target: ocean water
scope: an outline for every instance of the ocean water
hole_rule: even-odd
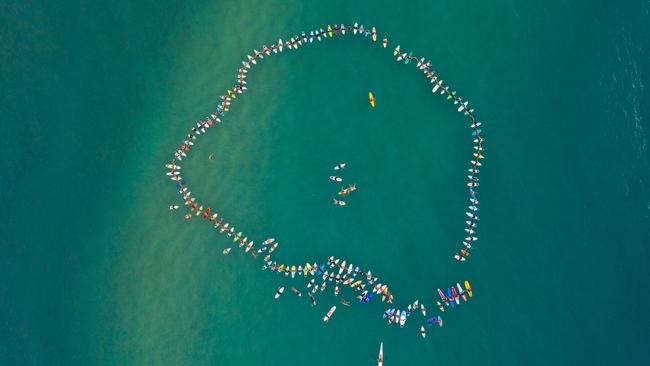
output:
[[[370,2],[231,1],[217,2],[3,2],[0,13],[0,134],[4,145],[0,269],[0,365],[305,365],[372,365],[383,340],[386,365],[441,364],[470,365],[605,365],[650,363],[648,245],[650,241],[650,169],[648,148],[650,3],[640,0],[617,3],[602,1],[494,1],[380,3]],[[445,327],[430,329],[424,341],[417,333],[422,319],[414,313],[404,329],[385,325],[379,302],[340,308],[327,325],[320,319],[338,299],[330,294],[318,296],[315,308],[287,291],[279,301],[272,300],[277,286],[304,286],[302,282],[260,271],[260,263],[240,253],[220,254],[229,242],[202,223],[166,210],[178,197],[162,167],[193,122],[209,113],[224,90],[231,86],[242,57],[252,49],[315,27],[352,22],[376,26],[380,37],[389,36],[389,50],[357,37],[336,38],[265,60],[247,75],[249,91],[236,101],[222,125],[201,138],[182,168],[194,194],[258,242],[271,235],[282,243],[276,254],[286,262],[322,261],[332,254],[369,268],[390,285],[399,306],[418,297],[433,313],[434,290],[468,278],[475,294],[471,301],[443,314]],[[450,258],[463,234],[466,171],[471,143],[465,121],[442,97],[431,95],[429,85],[417,70],[394,62],[391,50],[395,45],[431,59],[440,76],[472,104],[484,126],[486,160],[481,173],[481,237],[470,261],[460,264]],[[329,204],[337,189],[327,178],[340,160],[349,163],[342,178],[359,186],[344,209]],[[368,107],[367,91],[375,93],[377,108]]]

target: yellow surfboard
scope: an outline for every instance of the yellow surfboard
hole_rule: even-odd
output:
[[[467,279],[466,281],[465,279],[464,283],[465,287],[470,298],[473,296],[473,293],[470,285]]]
[[[375,105],[375,100],[373,95],[372,92],[369,92],[368,95],[370,104],[374,109]]]

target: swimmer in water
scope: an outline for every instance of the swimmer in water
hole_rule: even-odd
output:
[[[208,157],[208,158],[210,161],[214,161],[214,154],[210,154]]]

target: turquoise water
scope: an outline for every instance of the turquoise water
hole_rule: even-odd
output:
[[[385,365],[440,364],[472,365],[613,364],[649,364],[647,246],[650,240],[648,65],[649,6],[647,2],[471,2],[387,4],[230,1],[187,5],[159,2],[106,4],[32,2],[4,3],[0,12],[1,135],[7,154],[3,160],[1,281],[0,286],[0,365],[168,364],[284,365],[372,365],[381,340],[385,345]],[[440,75],[473,104],[484,125],[487,161],[481,175],[481,238],[471,260],[461,265],[450,258],[462,233],[466,161],[471,147],[465,122],[441,97],[433,97],[418,70],[394,63],[390,52],[359,38],[338,38],[266,60],[247,77],[249,92],[236,102],[223,125],[202,138],[183,167],[193,191],[257,241],[272,235],[283,243],[278,252],[287,262],[324,259],[333,254],[368,267],[389,284],[401,303],[417,297],[432,309],[435,288],[467,278],[473,283],[473,300],[445,316],[445,328],[431,329],[425,341],[416,333],[420,323],[411,318],[404,329],[385,326],[378,303],[341,308],[326,326],[320,319],[336,299],[320,295],[316,309],[288,294],[273,302],[275,287],[296,283],[258,270],[260,264],[236,252],[226,258],[219,252],[228,243],[203,224],[186,221],[165,209],[177,196],[162,166],[193,120],[205,116],[234,78],[241,57],[251,49],[305,29],[355,21],[377,26],[378,32],[416,54],[430,57]],[[344,176],[360,186],[343,210],[328,203],[336,188],[326,178],[338,160],[350,164]],[[374,111],[366,103],[369,89],[378,99]]]

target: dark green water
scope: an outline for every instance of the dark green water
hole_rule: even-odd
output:
[[[650,169],[648,148],[650,7],[647,1],[605,2],[410,2],[406,4],[229,1],[218,4],[26,2],[0,4],[0,134],[4,145],[0,269],[0,365],[176,365],[199,364],[232,365],[372,365],[380,340],[385,343],[385,365],[442,364],[469,365],[602,365],[650,363],[648,245],[650,241]],[[225,258],[219,252],[228,243],[203,224],[186,221],[165,209],[177,197],[162,166],[193,120],[205,116],[233,80],[242,56],[264,43],[333,22],[349,24],[357,20],[416,54],[430,57],[442,77],[472,103],[484,125],[487,157],[481,180],[482,223],[479,243],[470,262],[461,265],[449,258],[462,235],[465,171],[471,147],[464,121],[442,98],[431,96],[427,82],[416,69],[395,63],[388,51],[359,38],[339,38],[269,59],[248,74],[249,92],[236,102],[224,125],[201,140],[183,169],[193,191],[257,241],[272,235],[283,242],[278,252],[287,262],[322,260],[332,254],[368,267],[389,284],[402,303],[417,297],[433,310],[434,288],[468,278],[476,293],[471,302],[445,315],[445,328],[431,330],[426,340],[419,339],[413,318],[404,329],[385,326],[378,303],[340,308],[327,326],[320,319],[336,299],[322,295],[315,309],[289,295],[273,302],[275,287],[296,283],[259,270],[259,264],[236,252]],[[337,161],[348,161],[346,176],[360,187],[343,211],[328,203],[335,189],[326,178]],[[374,111],[366,103],[369,89],[378,100]]]

